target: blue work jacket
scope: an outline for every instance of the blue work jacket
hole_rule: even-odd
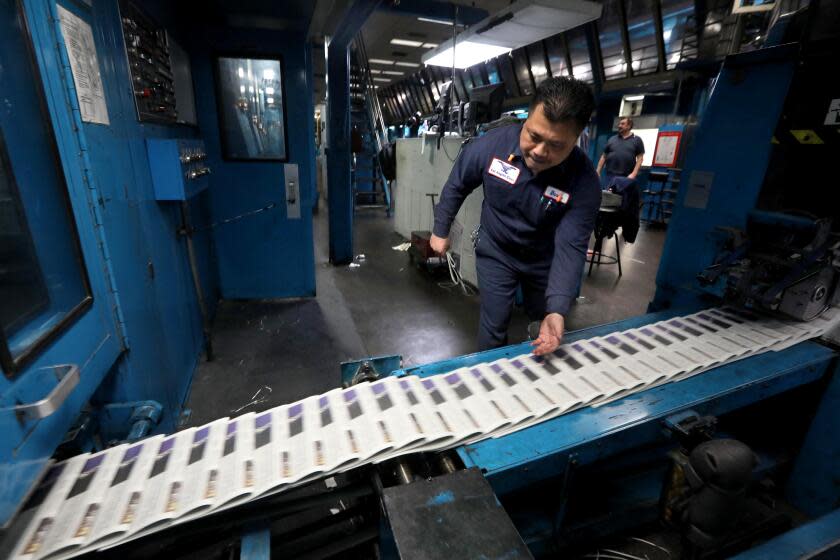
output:
[[[534,175],[525,164],[519,142],[522,125],[512,125],[494,129],[466,145],[455,163],[435,209],[434,234],[440,237],[448,237],[452,223],[465,198],[480,185],[484,185],[484,199],[481,215],[481,235],[488,235],[500,249],[521,263],[542,263],[551,258],[546,298],[546,311],[567,314],[576,295],[582,268],[600,204],[601,192],[598,176],[589,158],[577,147],[558,165]]]

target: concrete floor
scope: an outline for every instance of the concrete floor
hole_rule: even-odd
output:
[[[266,409],[326,391],[340,384],[339,362],[376,355],[401,354],[405,365],[416,365],[475,352],[480,296],[465,297],[459,290],[440,287],[438,279],[410,265],[408,254],[391,249],[403,241],[381,209],[365,209],[356,212],[354,245],[356,253],[366,255],[359,267],[334,267],[327,261],[328,229],[326,211],[315,217],[316,299],[247,301],[225,301],[220,304],[213,326],[215,361],[201,362],[195,374],[187,407],[192,411],[184,425],[199,425],[216,418]],[[619,279],[615,265],[596,266],[585,280],[580,299],[567,319],[567,331],[610,322],[644,313],[655,291],[654,279],[666,233],[662,231],[641,229],[635,244],[621,244],[623,275]],[[527,317],[517,308],[509,332],[510,343],[526,340]],[[605,254],[616,254],[613,240],[605,243]]]

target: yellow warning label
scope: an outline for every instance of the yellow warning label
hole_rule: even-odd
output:
[[[804,130],[790,130],[791,134],[795,137],[798,142],[802,144],[824,144],[823,140],[817,135],[815,131],[806,129]]]

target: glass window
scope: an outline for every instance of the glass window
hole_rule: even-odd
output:
[[[490,84],[500,83],[501,79],[497,61],[494,59],[486,62],[486,67],[488,74],[488,79]]]
[[[444,84],[451,81],[451,69],[444,69],[440,67],[430,67],[439,91],[443,88]],[[450,90],[450,104],[458,103],[461,99],[457,91],[457,87]]]
[[[455,69],[454,81],[453,86],[457,94],[459,100],[464,101],[468,101],[468,94],[464,87],[464,83],[460,75],[462,71]]]
[[[546,61],[545,54],[543,50],[542,42],[537,42],[526,47],[527,52],[533,78],[536,85],[538,85],[547,78],[552,77],[546,65]]]
[[[469,68],[469,73],[472,79],[473,87],[479,87],[486,84],[481,73],[481,68],[484,64],[479,64],[473,66]]]
[[[620,0],[605,0],[602,15],[597,24],[605,79],[613,79],[626,77],[626,64],[624,50],[622,42],[619,4]]]
[[[221,135],[225,159],[236,160],[287,160],[282,69],[280,59],[263,59],[219,57],[218,62],[218,97]]]
[[[465,69],[458,72],[458,74],[468,94],[473,89],[474,85],[472,81],[472,78],[468,69]]]
[[[658,56],[656,40],[656,31],[650,6],[650,0],[626,0],[629,42],[630,43],[633,74],[638,75],[656,72],[658,68]]]
[[[592,68],[585,33],[581,27],[567,32],[567,38],[570,56],[572,63],[572,72],[575,78],[591,83],[593,80]]]
[[[499,66],[502,81],[505,85],[506,95],[509,98],[519,97],[521,95],[516,77],[513,70],[512,57],[510,54],[500,55],[496,60]]]
[[[432,110],[431,100],[427,97],[427,92],[424,85],[419,80],[418,76],[414,75],[407,78],[411,86],[413,94],[415,97],[421,113],[430,113]]]
[[[12,375],[91,304],[92,299],[51,124],[45,108],[40,78],[30,51],[25,25],[18,16],[15,2],[0,2],[0,19],[0,38],[4,47],[0,50],[0,67],[5,75],[16,78],[0,80],[0,96],[4,104],[0,117],[0,362],[6,375]]]
[[[697,57],[696,33],[693,26],[694,0],[662,0],[663,30],[663,36],[667,70],[674,69],[681,60],[693,59]]]
[[[526,52],[524,48],[513,50],[512,57],[515,74],[522,96],[529,96],[534,93],[534,89],[529,71],[529,66]]]
[[[436,105],[439,98],[439,91],[435,80],[429,68],[427,68],[420,71],[421,80],[426,84],[430,92],[435,105]]]
[[[400,85],[405,95],[404,101],[406,105],[409,110],[409,115],[413,115],[417,113],[422,111],[418,104],[417,100],[408,83],[404,82]]]
[[[563,34],[557,34],[545,40],[545,44],[550,66],[551,75],[556,76],[562,76],[569,75],[563,42]]]
[[[724,0],[711,0],[707,5],[707,12],[703,28],[702,42],[699,49],[698,58],[720,58],[729,53],[733,32],[735,28],[733,24],[735,17],[730,14],[732,3]]]

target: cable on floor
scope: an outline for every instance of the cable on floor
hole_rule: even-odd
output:
[[[457,269],[457,264],[451,253],[447,251],[445,255],[447,262],[451,282],[441,282],[437,285],[442,288],[448,289],[456,287],[460,287],[462,292],[467,296],[475,295],[475,290],[466,283]]]

